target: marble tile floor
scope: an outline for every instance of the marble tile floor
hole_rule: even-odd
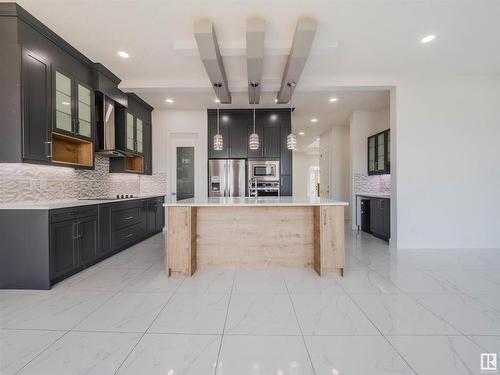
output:
[[[480,374],[480,353],[500,353],[500,250],[393,250],[384,242],[364,233],[349,231],[346,238],[347,260],[346,276],[320,278],[311,270],[272,269],[264,270],[231,270],[201,269],[191,278],[167,278],[163,272],[164,234],[157,235],[105,261],[58,284],[51,291],[0,290],[0,374],[65,374],[131,374],[294,375],[423,374],[435,375]]]

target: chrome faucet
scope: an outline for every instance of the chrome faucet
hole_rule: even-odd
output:
[[[257,200],[258,197],[257,178],[253,177],[250,181],[251,183],[251,187],[253,184],[253,188],[250,188],[250,196],[254,195]]]

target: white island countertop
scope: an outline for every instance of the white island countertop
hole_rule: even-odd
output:
[[[229,207],[244,206],[257,206],[261,207],[284,206],[348,206],[347,202],[321,198],[299,197],[293,196],[284,196],[280,197],[263,197],[259,198],[247,197],[225,197],[221,198],[217,197],[201,198],[193,198],[176,201],[166,202],[163,206],[170,207],[180,206],[199,207],[210,207],[225,206]]]

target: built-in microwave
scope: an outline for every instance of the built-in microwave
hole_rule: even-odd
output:
[[[265,181],[280,181],[280,168],[279,161],[269,161],[249,160],[248,163],[248,175],[250,180]]]

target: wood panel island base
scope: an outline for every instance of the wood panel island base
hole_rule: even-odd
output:
[[[189,199],[165,204],[168,208],[168,234],[166,264],[168,275],[179,275],[190,276],[199,268],[211,267],[218,268],[271,268],[275,267],[304,268],[313,267],[320,276],[334,274],[343,275],[345,262],[344,211],[348,203],[325,199],[315,199],[291,197],[257,199],[253,198],[223,198]]]

